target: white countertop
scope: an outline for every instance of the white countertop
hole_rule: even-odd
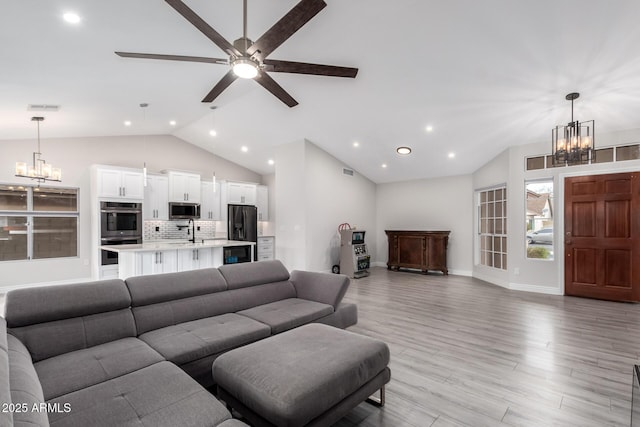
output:
[[[101,246],[100,249],[118,253],[129,252],[143,252],[154,251],[177,250],[185,250],[203,248],[216,248],[234,246],[238,246],[255,245],[255,242],[212,239],[212,240],[202,240],[195,243],[182,241],[167,241],[149,242],[140,244],[114,245]]]

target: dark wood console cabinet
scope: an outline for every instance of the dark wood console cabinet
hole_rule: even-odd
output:
[[[415,269],[419,269],[426,273],[430,270],[440,271],[446,275],[448,274],[447,265],[447,251],[449,231],[407,231],[385,230],[388,240],[388,269],[397,270],[401,267]]]

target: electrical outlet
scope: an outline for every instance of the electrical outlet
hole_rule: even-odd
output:
[[[514,267],[514,275],[518,275],[520,274],[520,270],[517,266],[515,269]]]
[[[158,226],[156,226],[155,229],[156,232],[159,232],[160,231],[160,227]]]
[[[197,231],[200,231],[201,229],[201,227],[199,226],[197,226]]]

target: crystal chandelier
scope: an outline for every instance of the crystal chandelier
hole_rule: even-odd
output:
[[[571,121],[565,126],[560,125],[552,129],[552,150],[553,160],[555,165],[568,164],[566,165],[586,164],[591,162],[591,155],[594,148],[594,120],[582,122],[574,121],[573,114],[573,101],[579,97],[579,93],[573,93],[566,95],[566,100],[571,101]]]
[[[53,166],[41,158],[40,139],[40,122],[44,121],[44,117],[32,117],[31,120],[37,122],[37,151],[33,153],[32,165],[28,167],[27,162],[16,162],[15,175],[17,177],[29,178],[41,182],[50,181],[61,182],[61,168],[53,168]]]

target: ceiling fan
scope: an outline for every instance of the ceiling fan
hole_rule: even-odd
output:
[[[212,89],[201,102],[212,102],[232,83],[238,78],[252,78],[288,106],[293,107],[299,103],[279,85],[267,72],[279,72],[355,78],[359,69],[355,68],[266,59],[272,52],[323,9],[327,5],[324,0],[302,0],[255,42],[247,38],[247,0],[243,0],[243,36],[231,44],[192,10],[182,0],[164,0],[220,48],[229,55],[229,59],[174,55],[122,52],[114,52],[121,57],[196,62],[231,65],[231,69]]]

